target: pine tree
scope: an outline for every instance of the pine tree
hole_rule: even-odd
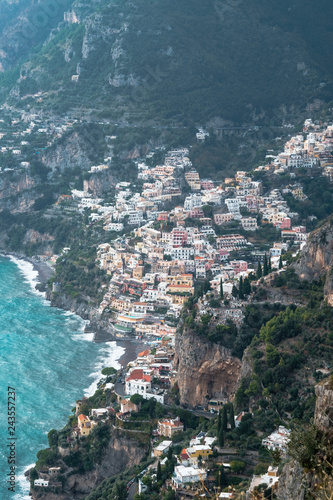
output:
[[[264,259],[263,271],[263,275],[266,276],[267,276],[268,272],[268,265],[266,253]]]
[[[233,284],[232,293],[233,297],[235,297],[235,298],[239,296],[239,292],[236,286],[234,285]]]
[[[251,292],[251,285],[249,280],[247,276],[244,280],[243,285],[243,294],[245,295],[249,295]]]
[[[282,269],[283,265],[282,258],[282,256],[280,256],[279,263],[279,269]]]
[[[243,284],[243,278],[241,275],[239,282],[239,297],[240,299],[244,299]]]
[[[232,430],[233,429],[235,428],[234,409],[233,405],[231,402],[230,406],[229,417],[229,422]]]
[[[221,427],[221,428],[218,435],[218,443],[220,447],[224,447],[224,434],[223,427]]]
[[[162,474],[161,465],[160,461],[158,461],[157,470],[157,474],[156,478],[158,482],[159,481],[162,479]]]
[[[222,419],[222,429],[225,431],[227,431],[228,417],[227,409],[227,405],[225,405],[223,406]]]
[[[262,268],[260,262],[258,262],[257,273],[257,279],[260,279],[262,276]]]
[[[220,298],[222,301],[223,297],[223,288],[222,279],[220,279]]]

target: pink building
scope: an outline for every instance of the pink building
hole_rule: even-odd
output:
[[[214,189],[214,183],[210,180],[202,180],[201,183],[201,188],[204,190],[210,190]]]
[[[280,225],[280,229],[282,230],[286,229],[290,229],[291,227],[291,219],[288,217],[287,217],[283,219]]]
[[[204,213],[202,209],[200,208],[194,208],[190,210],[189,215],[190,218],[199,219],[204,217]]]
[[[178,247],[183,245],[187,243],[187,231],[183,228],[174,228],[172,231],[172,241],[173,247]]]
[[[248,264],[246,261],[240,260],[234,260],[236,261],[231,261],[230,264],[232,267],[236,275],[242,272],[246,272],[248,268]]]

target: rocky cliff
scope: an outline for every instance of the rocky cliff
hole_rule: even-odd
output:
[[[331,470],[329,466],[329,473],[323,473],[320,467],[315,473],[313,470],[305,470],[295,459],[285,465],[279,481],[278,496],[278,500],[306,500],[310,498],[333,498],[330,496],[325,496],[326,492],[332,494],[333,483],[331,477]],[[333,378],[331,377],[315,387],[316,399],[315,415],[314,424],[320,432],[321,439],[319,448],[323,454],[325,447],[325,460],[331,461],[329,457],[332,453],[332,443],[333,401]],[[320,496],[318,490],[318,483],[320,486]],[[319,451],[318,457],[319,459],[321,454]],[[316,490],[316,494],[312,493]]]
[[[84,498],[100,484],[104,480],[112,477],[122,472],[126,469],[140,463],[144,458],[148,451],[148,445],[139,445],[138,441],[117,433],[115,433],[111,439],[101,462],[94,469],[83,474],[69,474],[64,484],[63,492],[58,494],[54,493],[32,490],[32,496],[33,500],[71,500]]]
[[[105,171],[97,173],[92,175],[89,180],[84,180],[84,191],[88,191],[90,193],[95,197],[99,197],[103,195],[109,191],[111,186],[115,186],[114,178],[110,170]]]
[[[13,174],[12,178],[8,177],[4,178],[5,177],[0,178],[0,211],[4,210],[8,210],[14,213],[25,212],[32,207],[36,199],[38,199],[41,195],[37,193],[35,189],[38,183],[37,179],[29,176],[26,172],[22,173]]]
[[[70,311],[80,316],[81,318],[90,322],[90,329],[98,333],[97,340],[108,340],[113,339],[114,330],[111,324],[103,318],[95,305],[90,305],[88,296],[86,302],[81,302],[63,293],[53,293],[48,289],[46,293],[46,298],[51,301],[51,305],[54,307],[58,307],[65,310]]]
[[[239,359],[232,357],[230,351],[222,346],[217,344],[213,344],[198,336],[185,330],[183,334],[177,332],[175,347],[175,368],[178,372],[177,380],[180,393],[180,403],[195,406],[206,401],[206,394],[209,398],[216,397],[228,397],[235,393],[240,375],[241,367],[241,363]]]
[[[326,276],[324,291],[328,303],[333,306],[333,276],[332,272],[333,266],[333,219],[332,217],[321,227],[312,233],[308,242],[303,249],[300,259],[294,266],[296,271],[300,277],[309,281],[318,280]]]
[[[316,401],[315,416],[314,421],[317,428],[324,432],[333,434],[333,375],[330,379],[325,381],[321,384],[317,385],[315,389],[316,397]]]
[[[280,500],[304,500],[307,498],[306,493],[309,490],[311,482],[311,478],[310,474],[306,474],[304,470],[297,461],[292,461],[285,465],[284,469],[279,481],[278,498]]]
[[[52,173],[60,173],[67,169],[74,169],[76,166],[83,170],[89,170],[93,163],[89,158],[89,142],[84,140],[77,132],[74,132],[65,137],[56,144],[47,150],[47,152],[43,155],[42,160],[47,167],[52,170]]]

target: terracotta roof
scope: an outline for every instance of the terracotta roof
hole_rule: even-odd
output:
[[[80,414],[78,417],[78,418],[80,421],[89,420],[89,418],[83,414]]]
[[[144,374],[142,369],[134,369],[126,379],[126,381],[135,380],[145,380],[146,382],[150,382],[151,380],[151,379],[150,375],[146,375]]]
[[[143,351],[138,354],[138,357],[144,357],[148,355],[149,355],[150,351],[148,348],[147,350]]]

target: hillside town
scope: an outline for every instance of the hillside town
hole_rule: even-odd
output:
[[[147,160],[154,152],[137,162],[137,183],[123,182],[116,183],[114,203],[105,203],[88,192],[73,189],[70,197],[61,197],[58,202],[59,209],[66,210],[67,205],[88,216],[89,224],[101,224],[106,234],[106,242],[97,247],[97,263],[111,278],[97,313],[108,322],[116,338],[136,339],[145,342],[147,348],[117,374],[112,383],[105,382],[103,390],[112,393],[113,403],[106,407],[90,409],[90,415],[80,412],[85,399],[77,401],[76,412],[78,423],[68,438],[70,442],[89,435],[98,422],[111,419],[116,430],[142,432],[140,424],[150,421],[135,417],[146,400],[167,408],[167,417],[156,419],[150,436],[152,464],[139,474],[137,494],[143,494],[152,483],[160,480],[161,469],[174,459],[174,468],[171,478],[164,483],[165,492],[169,488],[177,493],[176,498],[192,498],[200,483],[211,491],[214,483],[209,467],[219,465],[225,473],[241,473],[244,468],[233,461],[221,462],[228,451],[224,450],[224,437],[219,430],[193,436],[175,457],[172,446],[177,442],[176,434],[184,432],[184,422],[169,409],[177,400],[177,372],[174,367],[175,337],[184,308],[195,299],[196,316],[203,323],[237,328],[243,324],[245,306],[259,300],[252,289],[282,272],[289,254],[294,256],[306,243],[308,236],[307,226],[299,224],[299,214],[290,209],[285,194],[301,201],[306,199],[302,184],[294,181],[296,169],[320,169],[320,175],[332,178],[333,160],[331,153],[333,142],[333,125],[323,129],[307,120],[302,134],[290,138],[279,155],[271,157],[266,165],[256,167],[251,174],[241,171],[221,182],[201,178],[189,159],[190,151],[186,148],[167,151],[163,165],[149,166]],[[209,394],[202,405],[190,409],[194,415],[221,419],[222,411],[226,416],[222,427],[226,431],[243,426],[250,413],[233,414],[233,401],[224,394]],[[282,456],[286,454],[290,430],[280,425],[271,435],[262,438],[262,446]],[[254,475],[248,487],[247,498],[253,498],[250,493],[263,484],[275,491],[279,480],[278,468],[271,462],[266,471]],[[266,190],[260,175],[268,172],[276,178],[287,174],[290,182],[282,187]],[[47,474],[35,480],[35,487],[48,487],[52,469]],[[273,237],[267,242],[264,236],[255,237],[264,227],[272,229]],[[109,169],[108,164],[91,167],[94,174]],[[231,490],[219,493],[218,498],[236,498]],[[133,486],[133,481],[128,484],[129,491]],[[51,260],[56,261],[57,254]]]

